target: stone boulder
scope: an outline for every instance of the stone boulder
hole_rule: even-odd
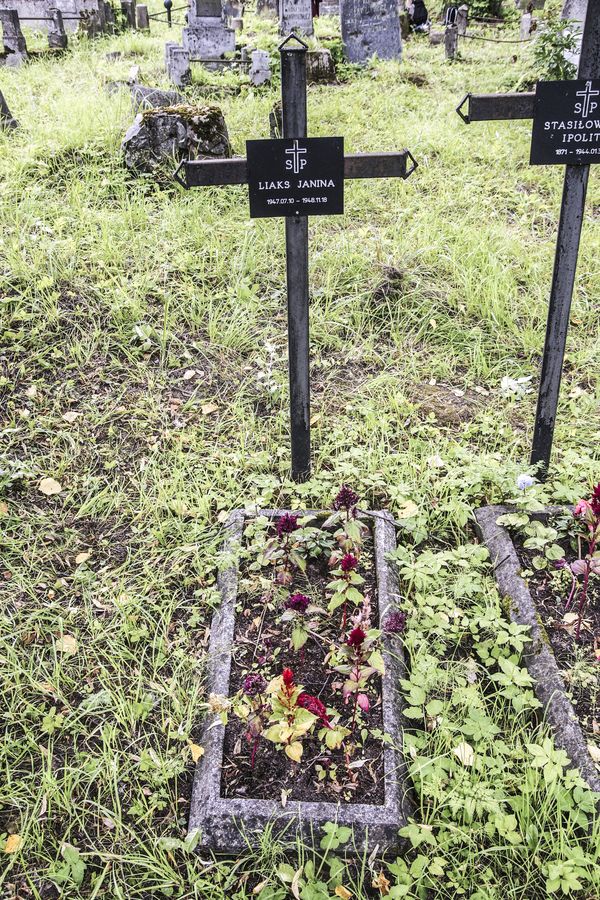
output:
[[[204,158],[229,158],[232,154],[226,124],[221,110],[215,106],[200,107],[181,105],[177,106],[147,110],[137,115],[134,122],[125,135],[122,145],[126,167],[138,173],[153,173],[163,165],[180,163],[183,159]]]

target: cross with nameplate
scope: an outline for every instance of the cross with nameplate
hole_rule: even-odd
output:
[[[408,178],[418,165],[407,149],[398,152],[343,155],[343,138],[307,138],[307,107],[306,44],[293,33],[280,44],[283,139],[247,141],[247,158],[183,161],[174,176],[184,188],[218,185],[249,184],[250,217],[285,216],[288,325],[291,453],[292,477],[297,481],[304,481],[310,473],[309,289],[308,264],[308,215],[339,214],[343,212],[343,188],[346,179],[389,177]]]
[[[600,7],[600,0],[588,0],[577,81],[539,82],[534,93],[485,94],[468,94],[456,110],[466,124],[477,121],[533,119],[532,143],[530,162],[534,164],[566,164],[565,175],[549,304],[547,325],[531,454],[531,465],[538,465],[540,477],[545,478],[550,462],[570,313],[585,205],[590,163],[600,163],[600,83]],[[468,102],[468,112],[463,109]]]

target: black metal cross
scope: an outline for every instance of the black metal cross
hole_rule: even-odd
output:
[[[589,165],[566,165],[565,175],[550,297],[544,350],[531,454],[531,465],[538,465],[540,477],[545,478],[550,461],[563,365],[589,174]],[[503,95],[488,95],[468,94],[456,110],[465,123],[487,120],[512,120],[533,118],[536,93],[512,93]],[[582,79],[600,78],[600,0],[589,0],[583,34],[578,76]],[[468,102],[468,113],[462,110]]]
[[[285,216],[287,288],[292,477],[297,481],[303,481],[310,475],[310,420],[308,216]],[[307,90],[306,59],[307,45],[292,33],[280,46],[282,91],[282,122],[284,139],[299,139],[307,137]],[[247,161],[244,157],[228,159],[184,161],[174,175],[185,188],[215,185],[244,184],[248,182]],[[395,177],[408,178],[418,165],[408,150],[390,153],[345,155],[344,160],[344,179]],[[183,169],[183,179],[178,173]]]

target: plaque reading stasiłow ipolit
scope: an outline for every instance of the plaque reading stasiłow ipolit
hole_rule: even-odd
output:
[[[250,214],[252,218],[283,216],[304,216],[342,214],[344,210],[344,142],[342,137],[259,140],[246,141],[247,155],[247,176],[249,188]]]
[[[535,97],[530,164],[535,165],[556,164],[581,165],[600,162],[600,80],[581,80],[542,82],[537,84]]]

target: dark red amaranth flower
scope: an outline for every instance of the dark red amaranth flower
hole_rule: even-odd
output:
[[[598,518],[600,518],[600,482],[594,488],[592,494],[590,504],[593,514]]]
[[[348,637],[347,642],[349,646],[357,648],[361,646],[365,639],[366,635],[362,628],[358,627],[353,628]]]
[[[309,598],[301,593],[295,593],[297,594],[290,595],[285,602],[285,607],[294,611],[302,613],[306,612],[307,609],[311,602]]]
[[[288,513],[286,513],[278,519],[276,527],[278,537],[280,538],[284,535],[292,533],[299,527],[297,523],[300,516]]]
[[[395,634],[401,633],[405,630],[407,619],[407,613],[400,611],[392,611],[386,618],[383,624],[383,629],[386,633]]]
[[[309,711],[318,717],[325,726],[329,728],[332,728],[328,718],[326,708],[320,699],[302,691],[297,700],[297,705]]]
[[[354,509],[359,499],[359,495],[346,485],[342,485],[333,503],[333,508],[336,510],[345,509],[349,512]]]
[[[340,567],[344,573],[350,572],[355,569],[358,564],[358,558],[351,553],[346,553],[343,557],[340,563]]]
[[[244,693],[248,696],[253,697],[264,692],[267,685],[266,679],[259,673],[249,674],[244,680],[242,688]]]
[[[284,668],[282,675],[284,685],[288,688],[292,688],[294,685],[294,676],[293,671],[289,668]]]

